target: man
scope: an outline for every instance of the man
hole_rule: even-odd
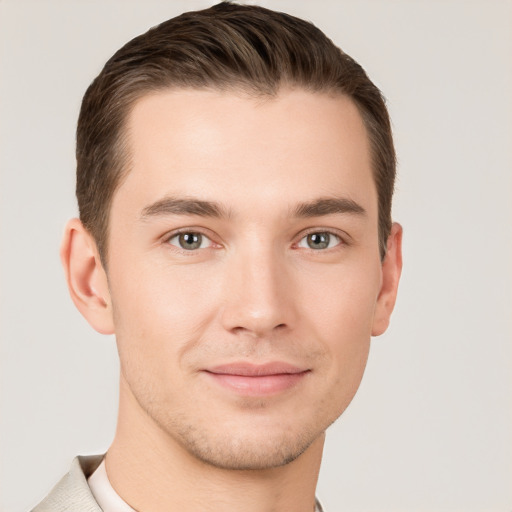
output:
[[[89,323],[100,333],[115,333],[121,364],[119,415],[116,434],[106,456],[76,458],[71,470],[35,511],[161,511],[177,510],[320,511],[315,492],[326,428],[347,408],[362,378],[371,336],[385,332],[393,308],[401,269],[401,227],[391,222],[391,202],[395,172],[395,158],[388,115],[382,98],[361,67],[308,22],[258,7],[225,3],[172,19],[127,43],[107,63],[85,94],[77,128],[77,196],[81,218],[69,221],[60,252],[72,300]]]

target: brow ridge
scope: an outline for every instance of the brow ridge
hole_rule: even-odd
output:
[[[307,202],[301,203],[297,205],[293,212],[294,216],[304,218],[323,216],[334,214],[343,214],[366,215],[366,210],[359,204],[350,198],[338,197],[326,197]]]
[[[217,202],[203,200],[187,197],[180,198],[176,197],[165,197],[146,207],[142,211],[141,218],[146,219],[151,217],[167,215],[195,215],[203,217],[226,218],[230,216],[228,211]],[[360,205],[351,199],[340,197],[327,197],[313,200],[313,201],[300,203],[294,208],[292,213],[293,217],[306,218],[337,214],[345,214],[366,215],[366,210]]]
[[[220,205],[213,201],[209,201],[186,197],[181,198],[175,197],[165,197],[144,208],[141,213],[141,218],[146,219],[152,217],[164,215],[195,215],[205,217],[223,218],[229,216],[228,212]]]

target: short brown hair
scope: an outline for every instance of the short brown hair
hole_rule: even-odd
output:
[[[283,85],[297,86],[313,92],[339,93],[350,97],[359,109],[369,136],[374,177],[378,195],[379,233],[380,255],[384,257],[391,226],[391,204],[394,186],[396,162],[389,117],[381,92],[370,80],[361,66],[341,50],[313,24],[289,15],[257,6],[223,2],[208,9],[186,13],[162,23],[130,41],[112,56],[84,94],[77,129],[77,196],[81,221],[96,241],[102,260],[106,263],[109,213],[113,195],[129,168],[129,152],[124,131],[124,123],[135,101],[147,93],[167,88],[208,88],[243,91],[256,95],[276,95]]]

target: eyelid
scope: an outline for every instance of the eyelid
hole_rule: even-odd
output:
[[[191,227],[185,227],[176,229],[166,233],[165,235],[161,237],[161,241],[166,244],[181,252],[189,255],[197,252],[200,250],[209,249],[216,246],[222,245],[214,240],[215,236],[210,230],[203,228],[193,226]],[[184,249],[176,245],[170,243],[170,240],[177,236],[184,233],[199,234],[210,242],[209,246],[201,249],[189,250]]]
[[[319,250],[309,249],[312,251],[318,252],[327,251],[333,250],[341,246],[346,246],[350,244],[350,236],[346,232],[333,228],[329,228],[315,227],[303,231],[297,236],[297,241],[293,244],[296,248],[303,239],[312,234],[328,234],[337,238],[340,241],[335,246],[327,249]]]
[[[200,249],[192,250],[186,250],[168,242],[173,238],[183,233],[195,233],[200,234],[211,242],[210,243],[209,247],[203,248],[203,250],[216,246],[220,247],[222,244],[215,240],[216,236],[211,230],[205,228],[194,226],[175,229],[167,233],[161,237],[162,242],[171,246],[178,251],[189,254],[196,252]],[[306,237],[309,235],[319,233],[326,233],[335,237],[340,241],[334,247],[317,251],[319,252],[332,250],[340,246],[345,246],[350,245],[351,237],[344,231],[330,227],[328,228],[316,227],[314,228],[307,229],[298,234],[295,240],[297,241],[292,244],[294,248]]]

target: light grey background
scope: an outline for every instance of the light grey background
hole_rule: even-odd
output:
[[[413,1],[409,0],[312,1],[272,0],[259,3],[310,19],[360,62],[389,99],[400,163],[394,217],[403,223],[405,268],[397,307],[389,333],[374,340],[366,374],[356,399],[328,435],[318,493],[327,511],[512,511],[512,321],[512,179],[512,2],[496,0]],[[1,399],[0,429],[1,467],[0,509],[21,512],[36,504],[67,469],[74,454],[105,452],[114,433],[118,369],[114,338],[100,336],[91,330],[69,301],[57,254],[64,222],[76,213],[74,198],[74,132],[81,96],[108,57],[127,40],[174,14],[213,3],[208,1],[0,1],[0,31]]]

